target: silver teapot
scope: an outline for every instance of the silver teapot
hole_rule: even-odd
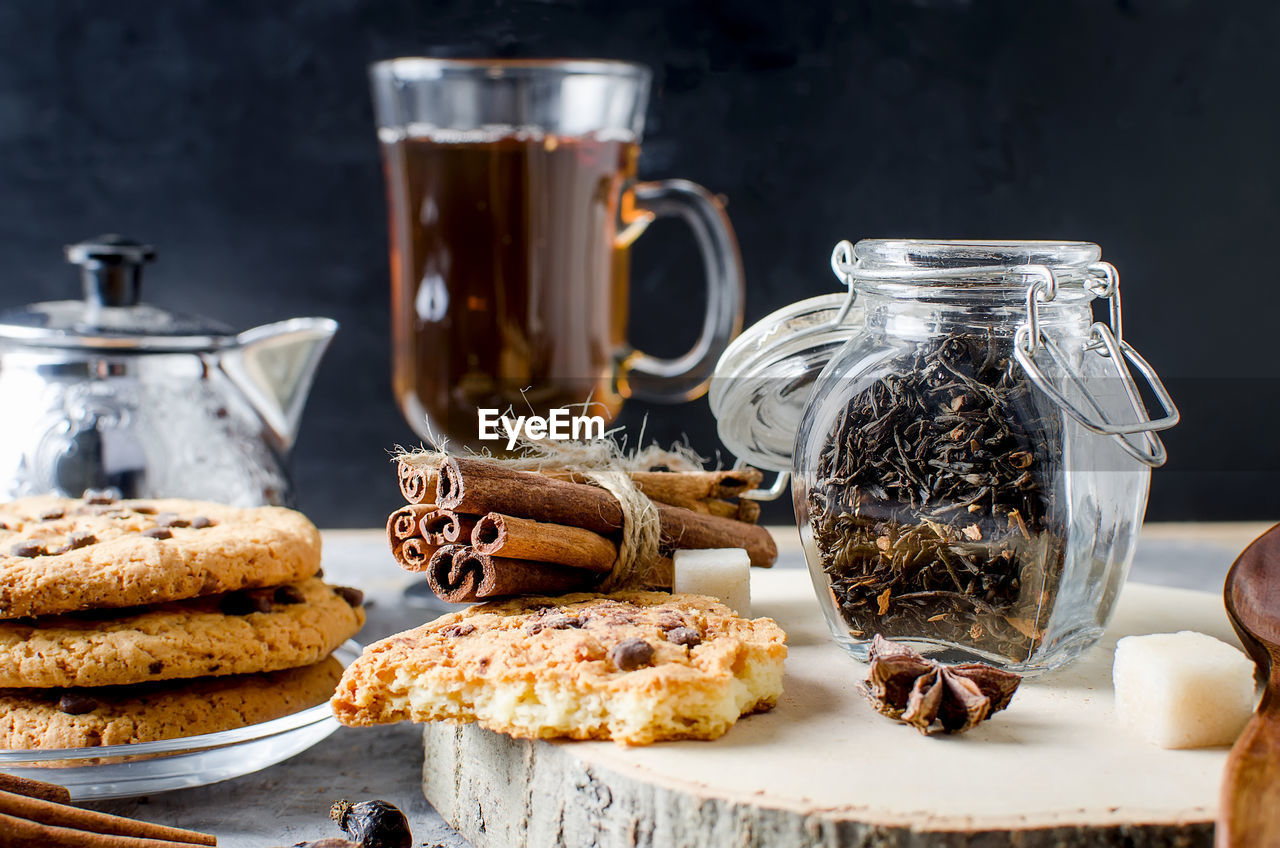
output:
[[[84,300],[46,302],[0,313],[0,500],[44,492],[78,496],[86,489],[114,490],[122,497],[186,497],[240,505],[291,504],[294,496],[286,465],[315,371],[338,325],[328,318],[296,318],[236,333],[218,322],[162,310],[139,302],[142,268],[156,256],[152,247],[115,236],[105,236],[65,248],[68,261],[81,267]]]

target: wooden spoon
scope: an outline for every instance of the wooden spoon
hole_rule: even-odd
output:
[[[1226,577],[1224,592],[1225,609],[1243,645],[1268,680],[1259,708],[1232,749],[1226,765],[1216,832],[1217,848],[1242,848],[1256,846],[1280,846],[1280,524],[1260,536],[1239,556]]]

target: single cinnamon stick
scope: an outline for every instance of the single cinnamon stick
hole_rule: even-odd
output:
[[[434,511],[434,506],[429,504],[411,504],[402,507],[391,513],[388,518],[386,528],[389,546],[393,551],[400,544],[409,539],[421,536],[420,523],[423,517]]]
[[[196,843],[165,839],[93,832],[43,823],[0,812],[0,848],[84,848],[189,848],[193,844],[213,845],[217,842]]]
[[[427,466],[419,467],[411,464],[402,459],[397,462],[397,470],[399,486],[402,495],[409,504],[421,504],[428,500],[436,485],[435,480],[436,469]]]
[[[617,548],[614,543],[599,534],[576,527],[545,523],[496,513],[490,513],[477,522],[471,535],[472,547],[477,553],[565,565],[608,574],[617,556]]]
[[[629,476],[650,499],[668,503],[676,503],[671,498],[680,500],[719,499],[735,497],[758,486],[762,480],[762,473],[750,467],[740,469],[717,471],[673,472],[634,472]]]
[[[478,520],[477,516],[463,515],[448,509],[437,508],[421,519],[420,530],[422,537],[431,545],[437,547],[447,544],[465,543],[469,540]]]
[[[623,525],[623,511],[614,496],[599,487],[562,481],[534,473],[511,470],[497,465],[467,458],[448,457],[441,464],[437,481],[436,501],[439,506],[473,514],[496,512],[550,523],[584,528],[605,535],[617,532]],[[661,523],[663,549],[741,547],[747,550],[753,567],[770,567],[777,559],[776,545],[765,528],[729,519],[706,515],[656,502],[655,506]]]
[[[0,813],[52,826],[106,835],[165,840],[172,843],[208,846],[216,845],[216,836],[98,812],[0,790]]]
[[[759,486],[762,480],[762,472],[748,467],[734,470],[677,472],[629,472],[630,478],[650,500],[723,517],[735,517],[733,510],[723,510],[715,502],[730,499]],[[548,469],[537,472],[550,478],[576,483],[588,483],[589,479],[582,473],[567,469]]]
[[[436,551],[438,547],[429,544],[424,538],[416,537],[405,541],[393,549],[393,555],[399,565],[403,570],[415,573],[426,570],[429,560]]]
[[[8,774],[0,772],[0,791],[14,793],[57,803],[69,803],[71,799],[69,791],[63,786]]]
[[[748,500],[740,500],[738,503],[738,509],[737,520],[752,524],[758,523],[761,512],[761,508],[758,501]]]
[[[738,504],[732,501],[720,499],[702,499],[687,504],[673,504],[677,506],[684,506],[692,511],[724,518],[737,519],[739,511]]]
[[[464,545],[447,545],[436,551],[426,572],[429,587],[443,600],[452,603],[466,603],[504,596],[534,594],[559,594],[575,591],[587,591],[598,581],[598,575],[588,571],[533,561],[495,557],[478,553]]]

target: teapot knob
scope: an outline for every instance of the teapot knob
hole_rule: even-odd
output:
[[[142,267],[156,258],[154,247],[114,234],[106,234],[64,247],[67,262],[80,266],[85,300],[91,304],[110,307],[134,306],[140,301]]]

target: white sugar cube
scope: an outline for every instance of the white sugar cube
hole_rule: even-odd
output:
[[[1151,743],[1166,748],[1193,748],[1231,745],[1242,731],[1256,704],[1254,663],[1238,649],[1206,634],[1189,631],[1126,637],[1119,640],[1114,658],[1113,679],[1118,720]]]
[[[746,550],[737,548],[724,549],[678,550],[674,551],[674,592],[708,595],[718,598],[741,616],[750,617],[750,560]]]

